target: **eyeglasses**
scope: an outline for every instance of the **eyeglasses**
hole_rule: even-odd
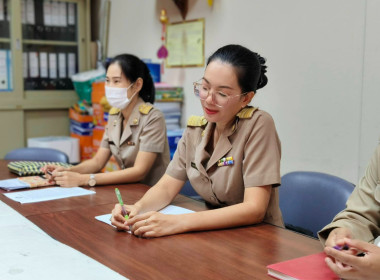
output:
[[[226,94],[221,91],[214,91],[212,95],[212,99],[216,106],[221,108],[226,106],[231,98],[239,97],[246,94],[247,93],[243,93],[236,95],[230,95]],[[203,100],[203,101],[207,99],[210,93],[210,89],[209,86],[204,83],[203,84],[201,80],[198,81],[193,83],[194,87],[194,93],[199,99]]]

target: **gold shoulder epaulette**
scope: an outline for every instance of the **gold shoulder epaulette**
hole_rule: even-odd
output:
[[[120,109],[113,107],[112,107],[109,112],[109,115],[115,115],[119,113],[120,111]]]
[[[244,108],[240,111],[239,112],[236,116],[242,119],[249,118],[251,118],[253,114],[258,108],[256,107],[246,107]]]
[[[187,122],[187,126],[197,127],[204,126],[207,124],[207,121],[204,116],[190,116]]]
[[[153,105],[148,104],[144,103],[146,104],[143,104],[139,106],[139,110],[141,113],[146,115],[147,114],[148,114],[153,107]]]

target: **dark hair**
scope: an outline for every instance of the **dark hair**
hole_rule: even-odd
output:
[[[149,70],[146,64],[136,56],[129,54],[121,54],[116,56],[107,62],[105,67],[108,71],[108,67],[112,64],[117,63],[120,67],[124,75],[129,81],[133,83],[140,77],[143,81],[143,85],[139,93],[139,95],[145,102],[149,102],[153,104],[155,100],[155,89],[151,75]]]
[[[244,93],[252,91],[256,92],[256,90],[262,88],[267,84],[268,80],[265,74],[267,66],[265,64],[266,60],[258,54],[242,46],[238,45],[227,45],[220,48],[213,54],[208,58],[207,65],[215,60],[219,60],[223,62],[228,63],[234,67],[235,67],[239,85]]]

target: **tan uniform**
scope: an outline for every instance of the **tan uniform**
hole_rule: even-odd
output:
[[[279,186],[281,180],[280,175],[280,160],[281,152],[280,143],[273,120],[268,113],[251,107],[243,108],[237,115],[235,123],[221,135],[215,148],[211,155],[207,152],[206,147],[215,128],[215,123],[208,123],[204,117],[191,117],[188,122],[188,126],[178,144],[177,149],[166,173],[173,177],[184,181],[189,180],[192,186],[205,201],[216,207],[232,205],[243,202],[245,188],[268,185]],[[283,222],[279,204],[278,192],[277,188],[273,188],[266,215],[263,221],[283,227]],[[219,160],[233,158],[233,163],[228,163],[218,167]]]
[[[102,140],[101,147],[109,149],[122,169],[128,168],[134,166],[135,160],[139,151],[157,153],[157,157],[151,169],[141,182],[142,183],[152,186],[162,177],[170,160],[170,156],[164,116],[161,111],[153,107],[150,103],[146,103],[140,98],[135,106],[129,118],[128,123],[122,132],[123,116],[119,110],[115,108],[111,109],[108,122]]]
[[[346,208],[335,216],[332,222],[321,230],[318,234],[320,239],[324,244],[331,230],[338,227],[348,228],[353,233],[353,238],[362,240],[368,242],[373,242],[376,237],[380,235],[380,144],[376,150],[366,171],[364,176],[360,181],[347,201]]]

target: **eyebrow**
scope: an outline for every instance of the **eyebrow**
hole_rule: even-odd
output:
[[[218,86],[217,88],[222,89],[228,89],[233,90],[233,88],[229,86],[225,85],[220,85],[222,86]],[[201,79],[203,80],[208,84],[210,84],[210,82],[204,77]]]
[[[111,79],[120,79],[123,77],[119,76],[110,76],[112,77],[106,76],[106,78]]]

